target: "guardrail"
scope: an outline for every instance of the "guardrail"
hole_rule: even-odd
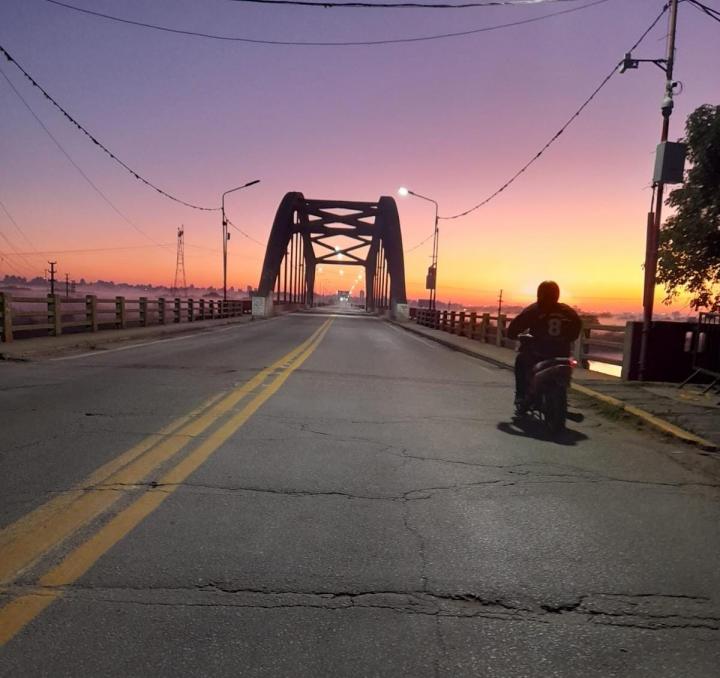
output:
[[[71,298],[64,298],[59,295],[48,295],[43,297],[14,296],[0,291],[0,331],[3,342],[9,342],[15,339],[46,335],[57,336],[69,332],[95,332],[99,330],[159,325],[236,317],[251,313],[251,300],[231,300],[164,298],[150,299],[146,297],[131,300],[121,296],[110,298],[100,298],[95,295]]]
[[[515,348],[516,342],[507,337],[507,328],[512,318],[504,314],[496,315],[472,312],[422,309],[418,308],[410,315],[418,324],[501,347]],[[584,323],[581,338],[575,342],[574,357],[585,367],[590,360],[622,367],[625,348],[625,326],[594,324]]]

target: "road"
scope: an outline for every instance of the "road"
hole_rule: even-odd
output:
[[[51,359],[1,364],[0,515],[0,676],[588,676],[717,677],[720,657],[720,492],[718,483],[675,462],[688,450],[587,411],[559,443],[511,425],[512,374],[437,345],[375,318],[298,314],[204,333]]]

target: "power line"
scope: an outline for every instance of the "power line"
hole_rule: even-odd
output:
[[[404,251],[404,254],[408,254],[418,249],[432,238],[434,237],[434,232],[431,234],[416,245]]]
[[[132,246],[121,246],[98,248],[81,248],[61,250],[51,250],[27,252],[20,252],[16,251],[11,254],[14,256],[19,256],[35,254],[42,256],[52,256],[60,254],[79,254],[130,250],[147,249],[154,245],[136,245]],[[198,249],[217,254],[221,251],[218,249],[195,244],[185,243],[186,247]],[[172,247],[172,243],[158,243],[153,247],[167,248]]]
[[[37,254],[43,256],[52,256],[60,254],[71,254],[92,253],[129,250],[146,249],[150,246],[147,245],[139,245],[135,246],[121,246],[101,248],[83,248],[75,249],[55,250],[35,251],[31,253],[27,252],[15,252],[16,255],[22,255]],[[159,244],[155,246],[165,248],[172,246],[169,244]]]
[[[0,230],[0,238],[2,238],[10,249],[12,254],[17,256],[23,261],[25,266],[27,266],[30,271],[34,270],[35,266],[27,259],[22,254],[18,253],[17,249],[5,234]],[[10,253],[6,253],[5,256],[9,256]]]
[[[255,243],[263,247],[267,246],[266,245],[252,236],[247,233],[237,226],[231,221],[226,216],[226,220],[228,224],[245,237]]]
[[[493,193],[476,205],[462,212],[449,216],[439,216],[440,219],[449,220],[461,218],[487,204],[504,191],[511,185],[548,150],[574,121],[579,117],[584,110],[617,72],[618,67],[622,62],[620,60],[592,93],[572,115],[565,123],[526,164],[521,167],[516,173]],[[670,6],[666,3],[659,14],[641,36],[627,52],[633,52],[658,23]]]
[[[365,2],[349,0],[345,2],[302,0],[230,0],[239,3],[275,5],[284,6],[297,6],[318,8],[387,9],[458,9],[481,8],[504,6],[523,6],[563,2],[572,2],[578,0],[490,0],[452,4],[448,3],[391,2]],[[47,0],[51,3],[56,0]]]
[[[18,250],[6,235],[0,230],[0,236],[5,242],[10,249],[12,254],[20,257],[29,270],[34,270],[34,265],[21,253]],[[12,216],[2,202],[0,202],[4,211],[11,221],[20,230]],[[7,254],[3,256],[8,256]]]
[[[689,0],[690,2],[695,8],[709,16],[711,18],[719,22],[720,22],[720,11],[714,9],[705,5],[697,0]]]
[[[117,207],[108,197],[92,180],[75,161],[50,131],[28,103],[2,69],[0,67],[0,73],[14,92],[30,113],[62,153],[78,172],[93,189],[111,208],[123,220],[139,233],[156,245],[160,245],[160,243],[149,235],[138,226]]]
[[[0,199],[0,206],[9,219],[23,239],[27,242],[31,249],[37,251],[33,243],[27,236],[9,211],[4,203]]]
[[[566,14],[583,10],[610,1],[608,0],[597,0],[581,6],[553,12],[537,17],[463,31],[404,38],[357,41],[286,41],[227,36],[173,28],[161,25],[127,19],[79,7],[55,0],[46,0],[46,2],[78,12],[117,22],[170,33],[216,40],[275,46],[330,47],[369,46],[410,43],[461,37],[499,30],[537,22]]]
[[[0,251],[0,261],[4,262],[7,266],[13,270],[21,277],[26,277],[26,274],[17,267],[13,261],[7,258],[7,254]]]
[[[113,160],[124,168],[138,180],[167,198],[185,206],[195,209],[205,211],[215,211],[221,209],[218,207],[211,207],[199,206],[185,201],[163,190],[142,176],[120,159],[68,113],[0,44],[0,51],[6,57],[8,61],[15,65],[30,82],[35,87],[39,89],[42,93],[62,114],[97,146],[102,150]]]
[[[720,10],[716,9],[697,0],[688,0],[693,4],[714,15],[720,15]]]

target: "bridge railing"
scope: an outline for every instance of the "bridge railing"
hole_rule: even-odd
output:
[[[410,316],[420,325],[506,348],[515,348],[516,342],[507,337],[507,328],[512,318],[504,314],[494,315],[487,313],[423,309],[419,308]],[[574,356],[584,366],[593,361],[619,366],[623,366],[623,361],[626,327],[617,325],[605,325],[594,323],[588,323],[584,321],[581,336],[575,343]]]
[[[180,298],[146,298],[129,299],[123,296],[104,298],[93,295],[78,297],[62,297],[58,295],[48,295],[43,297],[17,296],[0,291],[0,335],[4,343],[16,339],[61,334],[192,322],[235,317],[251,313],[251,300],[227,300]]]

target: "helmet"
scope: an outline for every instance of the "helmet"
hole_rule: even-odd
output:
[[[560,295],[560,290],[558,284],[553,281],[544,281],[537,287],[537,301],[540,306],[547,306],[555,304],[558,302]]]

